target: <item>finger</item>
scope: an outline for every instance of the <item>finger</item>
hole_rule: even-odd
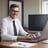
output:
[[[23,38],[26,39],[24,40],[31,39],[31,37],[29,36],[27,36]]]
[[[28,34],[27,39],[31,39],[31,36],[29,35]]]
[[[34,37],[32,33],[31,37],[33,40]]]
[[[36,38],[36,36],[37,35],[33,34],[33,37]]]
[[[31,40],[33,37],[33,35],[31,34],[27,37],[30,37]]]
[[[30,39],[33,39],[34,37],[34,35],[32,34],[30,34],[26,36]]]

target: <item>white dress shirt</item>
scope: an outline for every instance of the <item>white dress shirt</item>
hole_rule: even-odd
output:
[[[1,32],[1,36],[2,40],[16,40],[18,35],[20,34],[23,35],[29,34],[23,30],[25,29],[23,29],[21,24],[19,20],[16,18],[15,20],[14,18],[15,22],[15,23],[17,31],[17,36],[14,36],[14,32],[13,25],[13,20],[9,15],[9,17],[4,18],[2,21],[2,25]]]

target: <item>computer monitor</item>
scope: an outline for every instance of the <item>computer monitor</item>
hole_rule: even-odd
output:
[[[44,28],[48,19],[48,14],[30,14],[28,17],[28,30],[31,31],[43,31]]]

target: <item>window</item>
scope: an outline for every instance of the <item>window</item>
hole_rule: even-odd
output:
[[[48,1],[42,1],[42,14],[48,14]]]

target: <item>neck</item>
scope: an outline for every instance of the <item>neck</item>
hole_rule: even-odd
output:
[[[10,16],[10,18],[14,20],[16,18],[14,18]]]

